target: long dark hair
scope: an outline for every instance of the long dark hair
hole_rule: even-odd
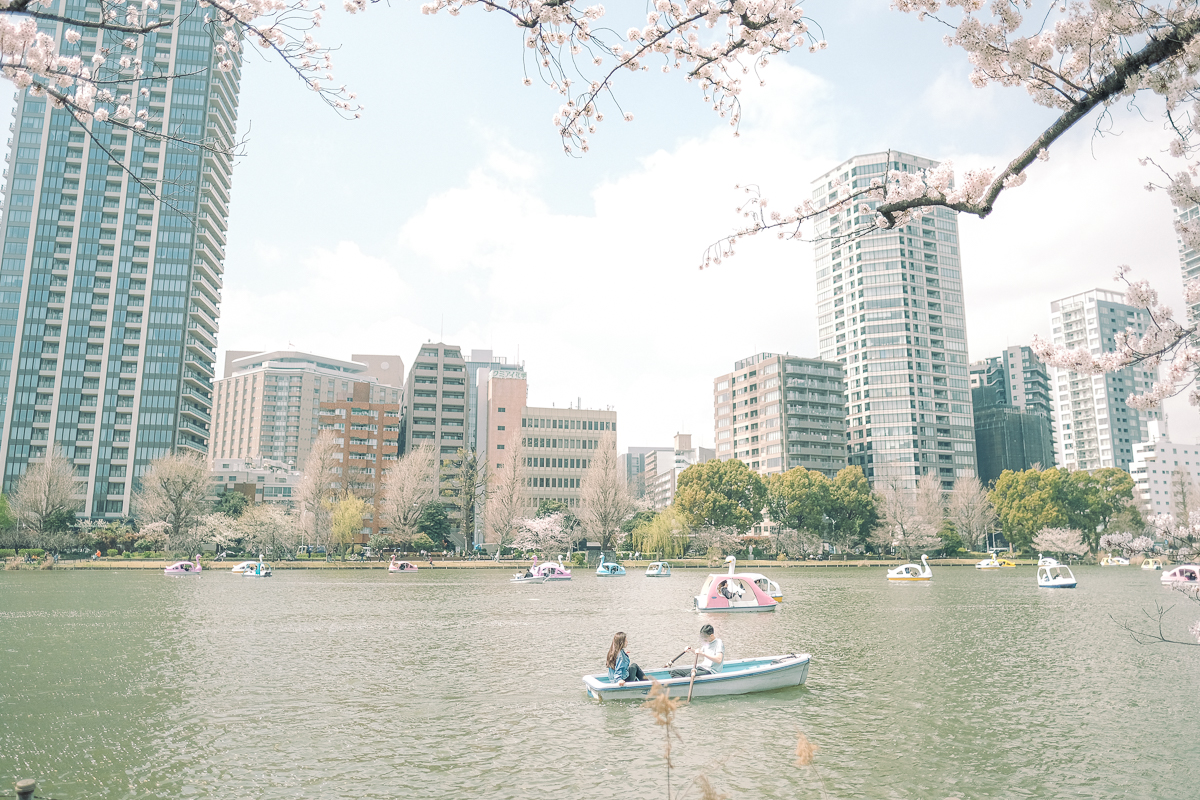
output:
[[[607,654],[606,665],[609,668],[615,668],[618,655],[624,649],[627,638],[625,632],[617,632],[614,636]]]

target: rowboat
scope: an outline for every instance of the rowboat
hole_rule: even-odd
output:
[[[653,562],[648,565],[645,575],[647,577],[670,577],[671,573],[671,568],[669,562]]]
[[[1062,565],[1040,565],[1037,570],[1037,584],[1039,588],[1076,588],[1077,583],[1069,567]]]
[[[773,584],[763,576],[756,573],[735,574],[736,559],[732,556],[725,559],[729,566],[727,574],[710,574],[703,586],[700,594],[693,599],[695,609],[702,612],[745,612],[774,611],[780,602],[760,586],[757,579]],[[779,591],[777,583],[774,590]]]
[[[199,554],[194,556],[194,563],[190,561],[181,561],[164,568],[164,574],[170,576],[197,575],[202,572],[202,568]]]
[[[688,697],[690,686],[693,697],[746,694],[802,685],[806,682],[811,656],[807,654],[788,654],[784,655],[726,661],[721,672],[696,676],[693,685],[689,670],[676,670],[685,673],[682,677],[672,677],[669,669],[647,670],[646,675],[662,684],[672,697]],[[652,687],[652,681],[628,681],[622,686],[609,682],[607,672],[582,677],[589,697],[599,700],[644,700]]]
[[[548,578],[544,575],[534,575],[527,572],[523,573],[516,573],[510,580],[511,583],[532,584],[539,584],[544,583]]]
[[[902,565],[887,571],[887,578],[888,582],[929,582],[932,578],[932,572],[928,564],[927,555],[923,554],[921,558],[922,565],[910,564]]]

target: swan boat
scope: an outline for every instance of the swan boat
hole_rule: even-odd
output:
[[[982,560],[975,565],[975,569],[988,569],[1015,568],[1015,563],[1004,559],[999,559],[993,554],[987,559]]]
[[[1043,556],[1039,554],[1038,566],[1057,566],[1059,562],[1053,557]]]
[[[653,562],[648,565],[645,575],[647,577],[671,577],[671,565],[667,562]]]
[[[243,574],[248,570],[252,570],[258,562],[253,560],[244,561],[234,566],[230,571],[234,574]]]
[[[918,581],[927,582],[932,579],[932,572],[926,554],[922,554],[921,565],[913,564],[905,564],[887,571],[887,580],[891,582],[913,582]]]
[[[1163,562],[1161,559],[1153,558],[1145,558],[1139,567],[1144,570],[1163,570]]]
[[[510,580],[511,583],[529,584],[541,584],[547,581],[546,576],[534,574],[530,571],[522,573],[516,573]]]
[[[571,580],[571,571],[564,566],[561,556],[557,562],[547,561],[539,564],[535,562],[531,570],[534,575],[544,577],[545,581],[567,581]]]
[[[1037,584],[1039,588],[1076,588],[1077,582],[1069,567],[1062,565],[1039,565],[1037,571]]]
[[[603,553],[601,553],[601,562],[597,568],[596,573],[596,577],[614,577],[626,575],[626,570],[620,565],[614,562],[608,562],[604,561]]]
[[[413,563],[403,560],[397,561],[394,555],[393,555],[388,567],[389,574],[400,573],[408,573],[418,571],[418,567]]]
[[[1175,567],[1168,571],[1164,571],[1159,580],[1164,584],[1189,583],[1200,583],[1200,565],[1192,564],[1188,564]]]
[[[1129,560],[1119,556],[1110,555],[1100,561],[1100,566],[1129,566]]]
[[[693,697],[746,694],[802,685],[806,681],[811,657],[808,653],[783,655],[727,661],[720,672],[696,676],[693,683],[690,673],[681,677],[672,677],[670,669],[648,670],[646,674],[666,687],[671,697],[687,697],[690,689]],[[589,697],[599,700],[644,700],[652,687],[652,681],[628,681],[622,686],[609,682],[607,672],[582,677]]]
[[[768,593],[772,581],[756,573],[735,574],[736,559],[732,556],[725,559],[730,566],[726,574],[710,574],[703,585],[701,593],[693,598],[694,608],[702,612],[744,612],[775,611],[780,601]],[[768,586],[766,591],[757,581],[759,579],[767,582]],[[776,592],[779,584],[774,584]]]
[[[194,556],[194,563],[191,561],[180,561],[164,568],[164,574],[170,576],[193,575],[199,575],[202,571],[199,554]]]
[[[245,570],[241,573],[243,577],[254,578],[271,577],[273,573],[273,569],[270,564],[264,564],[261,559],[257,562],[253,563],[250,568]]]

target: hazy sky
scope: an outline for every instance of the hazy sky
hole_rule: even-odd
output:
[[[620,416],[620,446],[668,444],[676,431],[691,431],[702,445],[713,443],[711,382],[737,359],[762,351],[817,354],[812,245],[764,238],[742,246],[737,258],[708,271],[697,270],[705,246],[737,225],[735,184],[755,183],[784,208],[808,196],[810,179],[855,153],[895,148],[962,166],[1006,164],[1054,117],[1017,90],[972,89],[964,54],[944,46],[939,25],[887,10],[885,0],[820,0],[805,6],[831,44],[826,52],[777,58],[743,97],[745,117],[738,139],[679,74],[623,75],[616,92],[633,123],[605,119],[582,160],[565,157],[551,118],[561,99],[544,86],[524,87],[520,33],[498,16],[470,7],[460,16],[422,16],[417,1],[376,6],[353,18],[332,7],[319,39],[343,45],[335,60],[336,78],[358,92],[367,109],[359,121],[343,122],[276,65],[252,58],[245,71],[239,122],[249,137],[248,156],[236,166],[220,341],[223,349],[295,347],[341,358],[356,352],[396,352],[408,363],[429,337],[520,358],[528,368],[531,405],[615,406]],[[1048,329],[1050,300],[1091,287],[1113,288],[1114,267],[1127,262],[1183,309],[1170,201],[1141,187],[1154,177],[1136,158],[1160,154],[1165,143],[1156,106],[1146,105],[1147,122],[1123,108],[1102,138],[1088,126],[1070,134],[988,220],[960,218],[970,358],[981,359]],[[1182,403],[1168,410],[1175,438],[1200,437],[1200,416]],[[644,3],[608,7],[616,30],[643,22]]]

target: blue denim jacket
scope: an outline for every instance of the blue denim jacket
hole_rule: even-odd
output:
[[[615,662],[615,666],[608,669],[608,678],[610,682],[614,683],[620,680],[624,680],[627,676],[630,660],[626,652],[622,649],[618,654]]]

